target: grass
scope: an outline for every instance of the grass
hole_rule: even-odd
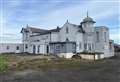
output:
[[[78,59],[69,59],[59,58],[55,58],[53,59],[48,56],[47,58],[43,56],[43,58],[39,58],[39,56],[22,56],[14,55],[8,54],[10,55],[1,55],[0,58],[0,70],[1,72],[8,71],[20,71],[29,69],[36,70],[43,70],[58,69],[71,69],[78,68],[82,70],[96,69],[104,66],[101,65],[104,65],[110,61],[107,61],[107,59],[105,60],[92,61],[88,60]],[[35,57],[37,58],[32,58]]]
[[[5,72],[6,71],[8,66],[7,61],[7,57],[6,57],[2,55],[0,55],[0,72]]]
[[[6,54],[0,56],[0,70],[1,72],[6,71],[20,71],[28,69],[37,70],[43,70],[58,69],[68,69],[77,68],[81,67],[82,70],[85,66],[89,67],[91,65],[89,64],[94,64],[94,61],[90,61],[77,59],[69,59],[59,58],[55,58],[53,59],[48,56],[47,58],[43,56],[43,58],[38,58],[40,57],[32,58],[36,56],[23,56],[22,56],[11,54],[7,55],[9,54],[5,55]]]
[[[72,59],[56,58],[52,58],[49,56],[43,56],[43,58],[40,57],[42,56],[23,56],[13,55],[9,54],[11,55],[1,55],[0,57],[0,61],[4,61],[3,65],[1,65],[2,71],[6,70],[4,71],[11,73],[12,76],[12,73],[14,78],[14,73],[23,73],[28,71],[26,70],[30,70],[30,74],[29,73],[22,77],[21,75],[15,76],[19,78],[16,78],[22,81],[21,82],[26,82],[26,79],[24,80],[24,78],[30,79],[36,79],[36,77],[40,78],[41,79],[48,78],[54,80],[54,82],[60,82],[59,80],[59,79],[63,79],[65,81],[60,81],[63,82],[72,82],[71,80],[73,77],[73,82],[118,82],[120,81],[120,56],[113,57],[108,59],[105,59],[94,61],[79,59]],[[28,77],[31,73],[33,76],[32,77]],[[52,78],[52,77],[56,77],[57,78]],[[17,82],[18,82],[18,80],[14,81]],[[41,75],[43,72],[43,76]],[[67,77],[69,76],[70,78]],[[27,81],[30,82],[32,81]],[[44,81],[47,82],[49,81]],[[32,69],[32,73],[31,72]]]

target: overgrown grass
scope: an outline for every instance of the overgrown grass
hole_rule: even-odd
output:
[[[94,65],[95,64],[94,61],[90,61],[77,59],[66,59],[60,58],[58,59],[49,59],[51,60],[47,59],[38,59],[26,60],[18,62],[16,66],[16,69],[19,70],[31,69],[36,70],[44,70],[47,71],[45,70],[58,69],[72,69],[76,68],[74,69],[78,68],[85,69],[89,68],[90,65]]]
[[[0,72],[5,72],[6,71],[8,66],[7,61],[7,57],[2,55],[0,55]]]
[[[21,56],[13,54],[9,54],[11,55],[0,55],[0,70],[1,72],[8,71],[17,71],[29,69],[36,70],[42,70],[57,69],[71,69],[76,68],[74,69],[78,68],[82,70],[85,70],[94,69],[92,68],[97,69],[101,67],[102,66],[103,68],[105,64],[111,60],[109,58],[109,61],[105,60],[92,61],[80,59],[71,59],[57,58],[51,59],[53,58],[47,57],[47,58],[43,56],[43,58],[39,58],[39,56],[37,56],[35,57],[37,58],[33,58],[36,56],[31,56],[32,57],[26,56]]]

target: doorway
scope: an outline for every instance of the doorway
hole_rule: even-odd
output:
[[[36,51],[36,46],[34,44],[33,46],[33,51],[34,55]]]
[[[46,50],[48,54],[49,52],[49,46],[48,44],[46,49],[48,50]]]

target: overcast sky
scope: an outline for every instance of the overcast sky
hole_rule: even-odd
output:
[[[96,23],[95,25],[98,26],[107,26],[110,30],[110,39],[116,40],[115,41],[116,43],[120,43],[120,1],[118,0],[72,0],[74,1],[66,0],[0,0],[0,42],[7,42],[11,43],[12,42],[21,42],[21,37],[22,39],[20,32],[22,27],[25,27],[27,23],[30,26],[47,29],[56,28],[56,26],[60,26],[61,27],[66,21],[68,19],[70,23],[76,24],[78,25],[86,15],[87,9],[89,13],[89,16],[93,18]]]

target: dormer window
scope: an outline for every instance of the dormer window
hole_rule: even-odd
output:
[[[66,33],[69,33],[68,27],[66,27]]]

